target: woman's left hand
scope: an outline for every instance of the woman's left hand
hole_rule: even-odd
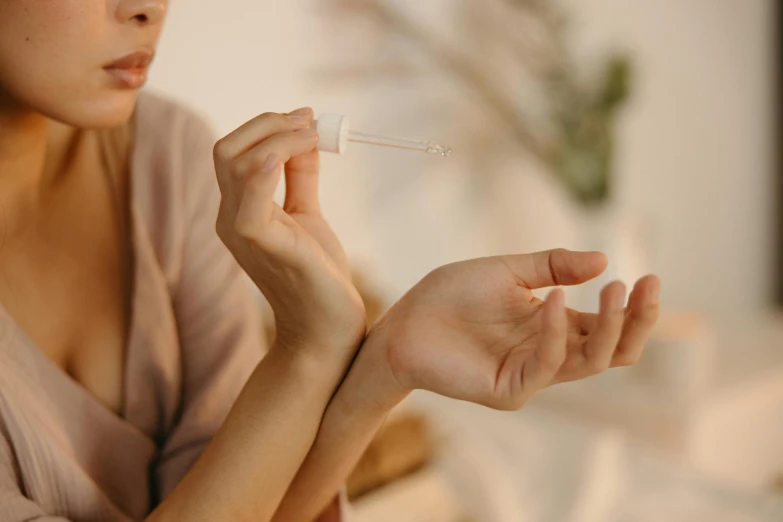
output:
[[[563,290],[555,289],[544,302],[532,296],[533,289],[559,285],[577,285],[594,278],[605,270],[607,261],[603,254],[555,250],[535,254],[477,259],[441,267],[430,274],[407,293],[373,328],[364,347],[379,353],[363,355],[386,368],[379,374],[376,367],[374,374],[388,376],[387,383],[402,394],[414,389],[424,389],[446,396],[505,410],[519,409],[536,393],[549,385],[579,379],[599,373],[611,367],[630,365],[638,359],[659,314],[659,279],[650,275],[637,282],[625,307],[625,286],[618,281],[607,285],[601,293],[599,314],[584,313],[564,308]]]
[[[339,241],[321,214],[318,194],[319,172],[318,135],[312,128],[313,110],[306,108],[287,114],[266,113],[254,118],[219,141],[214,148],[215,169],[221,192],[221,202],[216,225],[218,235],[269,302],[275,315],[276,339],[272,349],[282,348],[294,354],[323,363],[325,357],[344,365],[350,361],[366,333],[366,314],[361,298],[352,283],[345,254]],[[282,207],[275,202],[274,194],[283,172],[286,180],[285,202]]]

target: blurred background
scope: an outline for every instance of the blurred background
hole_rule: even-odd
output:
[[[781,157],[781,4],[778,0],[296,0],[283,2],[191,0],[173,3],[150,88],[179,99],[202,113],[223,136],[258,113],[313,106],[317,113],[348,114],[355,130],[441,143],[454,149],[449,157],[353,144],[344,156],[323,155],[322,196],[324,211],[351,256],[371,314],[378,314],[433,268],[456,260],[561,247],[607,252],[612,263],[600,281],[567,292],[568,305],[595,310],[599,286],[619,277],[629,282],[651,271],[662,277],[663,318],[639,365],[545,391],[520,413],[502,414],[424,394],[415,395],[391,417],[348,483],[358,521],[716,521],[783,520],[783,313],[783,164]]]

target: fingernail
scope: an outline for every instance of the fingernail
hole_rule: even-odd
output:
[[[654,284],[650,291],[650,298],[652,302],[656,303],[659,301],[660,295],[660,288],[659,284]]]
[[[308,107],[302,107],[287,114],[290,116],[297,116],[308,117],[312,115],[313,113],[313,109]]]
[[[317,138],[318,136],[317,132],[314,129],[310,128],[305,128],[303,129],[297,130],[296,133],[305,138]]]
[[[273,152],[266,160],[262,167],[261,172],[265,174],[270,174],[274,172],[277,167],[279,163],[279,156]]]
[[[307,118],[306,117],[298,116],[293,116],[289,115],[287,116],[291,123],[296,127],[301,127],[305,128],[308,126],[309,122]]]
[[[291,112],[286,115],[295,127],[308,127],[312,118],[313,113],[312,109],[308,108],[302,108]]]
[[[556,289],[551,292],[551,299],[555,307],[560,308],[564,305],[564,292],[560,289]]]
[[[617,294],[613,303],[613,307],[615,310],[624,308],[626,299],[626,289],[624,285],[622,287],[622,292]]]

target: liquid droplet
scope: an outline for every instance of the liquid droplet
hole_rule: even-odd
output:
[[[451,148],[432,142],[428,142],[426,152],[433,154],[438,154],[442,156],[447,157],[451,154],[452,150]]]

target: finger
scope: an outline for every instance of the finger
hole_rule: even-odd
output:
[[[279,133],[258,144],[235,161],[232,169],[236,178],[242,181],[246,181],[260,170],[262,166],[267,164],[268,159],[274,155],[280,162],[281,166],[287,162],[294,156],[308,152],[314,149],[317,144],[318,138],[317,134],[313,129],[305,128],[298,131]]]
[[[308,107],[303,107],[285,114],[290,119],[298,125],[303,126],[310,126],[313,120],[314,112],[312,108]]]
[[[247,122],[228,135],[217,142],[214,148],[214,157],[216,164],[225,164],[230,162],[273,135],[284,132],[289,132],[308,127],[312,119],[312,109],[304,108],[285,115],[283,114],[269,112],[260,115]]]
[[[293,157],[285,164],[286,186],[284,209],[289,214],[297,213],[320,214],[320,207],[318,195],[319,181],[320,159],[317,149],[313,147],[313,150]],[[313,115],[311,110],[307,118],[307,126],[312,123]]]
[[[319,187],[320,156],[316,148],[309,152],[293,157],[285,166],[286,192],[285,196],[284,209],[288,214],[320,214]]]
[[[275,205],[274,194],[280,178],[283,164],[293,156],[311,150],[317,142],[317,135],[314,130],[307,128],[298,131],[278,134],[257,145],[237,161],[235,169],[245,180],[243,192],[235,221],[235,228],[238,234],[259,244],[263,241],[265,227],[271,222]]]
[[[616,281],[608,285],[602,290],[600,298],[600,307],[596,325],[586,341],[585,350],[585,356],[588,371],[592,373],[600,373],[608,368],[617,344],[621,337],[624,315],[625,287],[623,283]]]
[[[660,280],[655,276],[646,276],[638,281],[630,296],[621,337],[612,360],[612,366],[625,366],[633,364],[639,360],[645,344],[653,329],[660,313],[659,297],[660,293]]]
[[[534,354],[524,365],[522,369],[522,394],[525,400],[529,399],[535,393],[548,386],[557,373],[566,358],[567,330],[567,321],[564,303],[564,292],[560,289],[555,289],[549,295],[542,306],[542,321],[541,338]]]
[[[563,249],[554,250],[522,255],[504,256],[500,258],[523,285],[530,289],[564,285],[578,285],[599,276],[606,268],[608,263],[606,256],[599,252],[576,252]]]
[[[282,169],[282,160],[278,155],[272,154],[258,173],[250,178],[245,185],[241,201],[235,219],[235,230],[238,235],[259,244],[263,241],[264,232],[271,221],[275,204],[273,198],[277,184],[279,181]]]

